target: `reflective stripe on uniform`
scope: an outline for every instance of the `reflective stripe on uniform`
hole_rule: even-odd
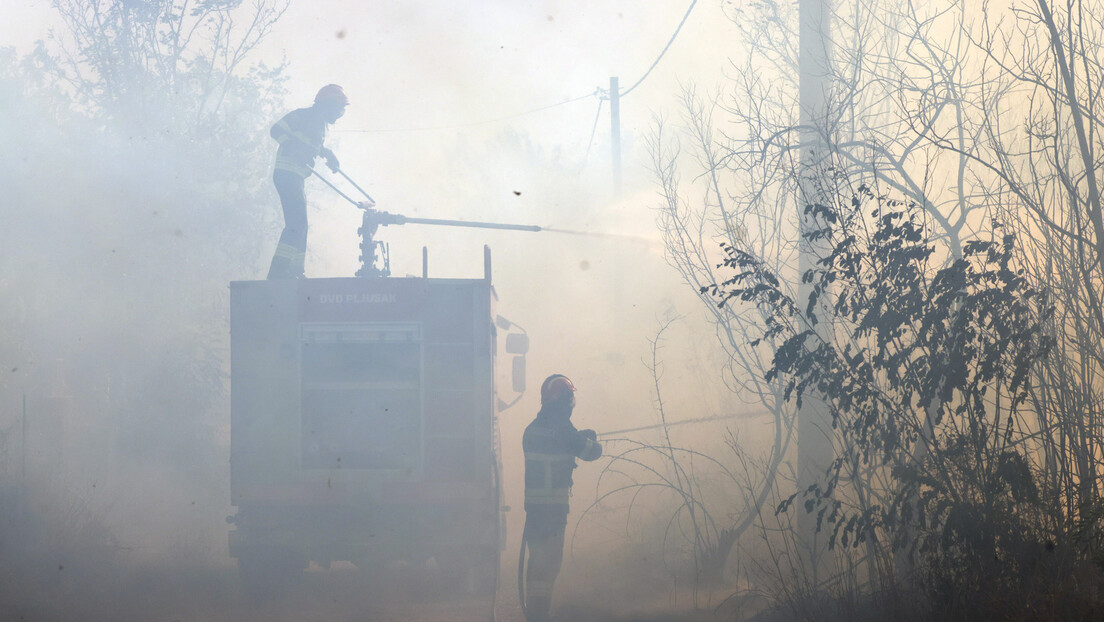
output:
[[[280,145],[276,153],[275,170],[292,173],[303,178],[310,176],[315,158],[322,152],[325,138],[325,122],[312,108],[295,110],[287,114],[271,128],[270,134]]]
[[[543,472],[542,482],[545,486],[526,486],[525,501],[532,504],[564,504],[569,502],[570,494],[570,487],[552,488],[548,487],[553,480],[552,467],[558,463],[568,467],[575,458],[569,454],[555,453],[525,452],[525,461],[535,463],[528,468],[540,468]]]
[[[282,157],[278,152],[274,167],[275,170],[281,170],[292,173],[304,178],[310,176],[312,168],[289,158]]]
[[[283,143],[287,138],[292,137],[307,145],[313,146],[312,142],[309,137],[295,130],[287,123],[286,119],[282,119],[276,123],[276,127],[285,133],[277,137],[278,142]]]
[[[305,252],[301,250],[295,253],[291,259],[291,269],[293,274],[297,277],[299,277],[303,275],[305,271]]]
[[[296,257],[299,253],[299,249],[292,245],[284,243],[279,243],[276,248],[275,253],[275,257],[291,261],[296,259]]]
[[[565,504],[569,503],[570,493],[570,488],[559,488],[555,489],[530,489],[525,492],[525,502],[532,504]]]

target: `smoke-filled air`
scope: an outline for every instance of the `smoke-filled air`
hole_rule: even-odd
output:
[[[893,0],[473,1],[416,0],[5,0],[0,18],[0,621],[650,622],[1037,621],[1104,620],[1104,1]]]

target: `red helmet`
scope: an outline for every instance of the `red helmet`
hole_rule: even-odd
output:
[[[576,389],[573,384],[567,377],[560,374],[553,374],[546,379],[542,385],[541,390],[541,404],[550,404],[572,397]]]
[[[336,84],[330,84],[321,88],[316,95],[315,99],[315,103],[330,102],[339,103],[343,105],[349,105],[349,100],[342,87]]]

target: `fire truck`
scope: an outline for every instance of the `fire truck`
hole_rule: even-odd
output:
[[[505,539],[497,413],[515,403],[524,390],[524,356],[529,341],[523,330],[496,314],[489,248],[484,247],[484,275],[474,279],[429,278],[423,249],[422,277],[391,277],[386,245],[373,239],[379,225],[412,223],[532,230],[536,227],[409,218],[366,209],[362,228],[362,267],[355,277],[231,282],[231,496],[236,512],[230,519],[229,547],[246,590],[261,590],[285,584],[313,562],[323,568],[339,560],[380,573],[399,566],[429,568],[467,593],[495,595],[501,550]],[[512,402],[506,403],[496,392],[496,357],[502,336],[506,353],[513,354]]]

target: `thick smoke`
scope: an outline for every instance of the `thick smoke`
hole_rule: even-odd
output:
[[[189,91],[142,91],[139,70],[116,67],[135,97],[99,109],[61,82],[48,64],[6,50],[0,61],[0,140],[11,147],[0,153],[0,281],[4,294],[0,307],[0,496],[7,517],[0,532],[3,616],[31,619],[279,619],[311,614],[317,595],[332,596],[332,619],[352,618],[366,608],[341,572],[327,585],[313,568],[301,590],[284,597],[291,608],[242,604],[226,544],[230,498],[228,283],[263,277],[281,222],[269,175],[274,148],[266,129],[284,110],[308,104],[314,84],[342,80],[355,100],[352,110],[330,140],[353,178],[369,188],[384,210],[414,216],[507,222],[629,236],[634,239],[543,233],[506,233],[408,226],[384,228],[396,275],[421,274],[421,246],[428,246],[430,277],[481,277],[484,244],[491,246],[499,312],[529,331],[528,392],[513,409],[501,413],[508,526],[501,598],[509,601],[523,512],[519,437],[538,407],[535,388],[548,373],[566,373],[580,386],[576,424],[604,431],[656,424],[658,384],[670,421],[712,415],[732,408],[713,373],[719,361],[692,294],[668,267],[652,224],[654,198],[647,175],[632,156],[645,126],[642,102],[623,130],[626,164],[620,193],[611,187],[608,134],[601,129],[591,150],[586,141],[594,107],[565,121],[558,110],[536,118],[535,125],[495,125],[431,133],[357,133],[358,128],[394,129],[396,109],[409,105],[418,80],[442,84],[452,100],[433,90],[422,98],[438,102],[405,127],[450,125],[491,112],[475,94],[525,71],[547,71],[516,60],[482,77],[472,58],[457,69],[424,52],[383,76],[363,75],[347,54],[284,39],[292,85],[305,85],[303,92],[286,93],[281,71],[262,68],[228,83],[223,109],[204,124],[190,123],[199,111]],[[610,480],[599,481],[604,463],[579,469],[560,598],[597,610],[652,607],[672,582],[688,580],[684,534],[671,535],[664,525],[676,500],[661,494],[630,504],[618,498],[590,508]],[[314,180],[309,185],[311,231],[308,276],[351,276],[358,267],[358,212]],[[574,24],[576,40],[591,41],[605,31],[584,14],[554,11],[536,18],[494,11],[499,32],[527,19],[542,39],[559,39],[565,24]],[[680,316],[662,339],[656,380],[649,368],[659,327]],[[703,434],[691,425],[673,433],[676,445],[694,445]],[[349,21],[345,36],[361,45],[364,29],[388,29]],[[388,22],[399,33],[427,17],[420,13]],[[471,46],[484,25],[456,33],[459,47]],[[581,76],[576,62],[571,74],[590,90],[609,76]],[[327,75],[304,60],[331,51]],[[579,125],[578,137],[559,139],[556,124]],[[715,437],[702,450],[724,452],[726,444]],[[499,387],[509,386],[508,365],[501,365]],[[651,430],[632,438],[661,443]],[[616,455],[627,446],[613,440],[606,449]],[[549,90],[557,101],[579,93]],[[522,41],[515,32],[507,43],[516,52]],[[420,78],[404,82],[394,78],[404,71]],[[319,27],[331,38],[342,29]]]

